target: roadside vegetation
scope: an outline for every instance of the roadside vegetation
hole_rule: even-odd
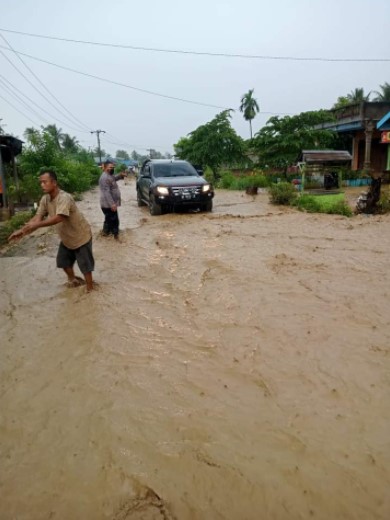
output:
[[[7,182],[9,199],[15,204],[29,205],[39,200],[42,195],[37,176],[42,167],[54,168],[57,173],[60,187],[73,195],[79,200],[81,193],[89,189],[97,183],[101,171],[96,165],[91,154],[77,144],[76,139],[64,134],[53,124],[39,130],[32,128],[27,128],[24,134],[26,141],[22,152],[18,157],[18,183],[14,178],[9,167],[7,171]]]
[[[20,212],[15,215],[8,220],[0,224],[0,248],[7,243],[8,236],[13,232],[18,229],[22,227],[25,223],[33,217],[35,211],[23,211],[25,212]]]
[[[349,217],[353,215],[352,210],[345,199],[345,195],[343,193],[332,195],[315,195],[305,194],[299,195],[294,186],[288,183],[279,183],[271,186],[269,190],[271,203],[281,205],[288,205],[296,208],[301,211],[312,213],[341,214]]]
[[[216,187],[219,188],[231,190],[245,190],[250,187],[265,188],[270,185],[270,181],[264,174],[260,173],[256,173],[249,175],[244,174],[239,176],[235,175],[230,171],[224,171],[216,184]]]
[[[313,213],[340,214],[349,217],[353,215],[352,210],[346,201],[343,193],[332,195],[320,195],[312,196],[308,194],[304,194],[296,199],[293,204],[297,208],[302,211]]]

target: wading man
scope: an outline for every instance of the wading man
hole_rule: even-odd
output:
[[[56,225],[59,236],[61,240],[57,256],[57,267],[64,270],[68,278],[68,285],[72,288],[82,284],[83,280],[74,274],[74,265],[76,261],[85,279],[87,291],[90,292],[93,288],[92,273],[94,269],[94,259],[92,251],[92,237],[90,225],[78,209],[72,196],[58,188],[56,172],[49,169],[43,169],[39,176],[39,181],[44,195],[40,202],[36,215],[19,230],[10,235],[9,240],[17,239],[31,233],[39,228]]]
[[[105,220],[103,226],[103,235],[106,236],[112,234],[116,240],[119,234],[119,223],[118,208],[121,204],[121,196],[119,188],[116,181],[127,176],[126,172],[122,172],[118,175],[114,175],[114,164],[108,161],[104,162],[104,170],[99,180],[100,194],[100,202],[101,208],[105,216]]]

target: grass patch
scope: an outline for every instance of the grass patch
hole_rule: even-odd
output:
[[[28,211],[24,212],[21,212],[15,215],[10,219],[4,223],[0,223],[0,247],[6,244],[8,238],[11,233],[20,228],[29,220],[34,216],[34,211]]]
[[[237,190],[241,191],[245,190],[249,187],[253,187],[264,188],[269,186],[269,182],[266,176],[261,174],[250,175],[244,176],[236,176],[229,172],[223,172],[217,186],[219,188],[231,190]]]
[[[342,194],[330,195],[321,195],[315,196],[304,194],[295,200],[294,204],[299,210],[314,213],[339,214],[350,217],[353,213],[351,209],[345,200],[345,196]]]

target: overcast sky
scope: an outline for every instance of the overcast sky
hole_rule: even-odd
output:
[[[65,107],[84,124],[84,132],[49,105],[0,53],[0,75],[10,81],[15,94],[15,86],[60,121],[31,105],[37,113],[33,113],[0,84],[0,107],[0,115],[6,131],[22,137],[25,127],[54,123],[78,139],[84,147],[94,146],[97,140],[88,130],[102,129],[108,132],[102,136],[102,148],[112,153],[121,148],[143,152],[148,148],[172,152],[174,142],[211,119],[224,107],[236,109],[231,123],[243,138],[249,138],[249,126],[238,110],[241,96],[252,88],[262,111],[253,122],[254,132],[265,124],[271,113],[286,114],[331,107],[338,97],[362,86],[367,93],[390,79],[390,62],[368,63],[347,63],[250,59],[203,56],[104,47],[34,38],[5,32],[1,32],[15,50],[90,74],[161,94],[217,106],[222,108],[207,107],[155,96],[80,75],[23,57],[26,63]],[[194,2],[179,0],[112,0],[108,3],[97,0],[68,0],[64,2],[49,0],[20,0],[11,3],[0,0],[1,13],[0,28],[65,38],[153,48],[218,53],[276,56],[337,58],[390,58],[390,0],[370,0],[198,0]],[[56,103],[12,53],[3,52],[57,107]],[[7,46],[1,38],[0,46]]]

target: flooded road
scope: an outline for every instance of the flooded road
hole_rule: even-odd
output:
[[[0,259],[1,464],[0,477],[1,520],[141,520],[299,520],[387,520],[390,516],[390,313],[390,217],[311,215],[271,206],[265,193],[254,197],[235,192],[217,191],[214,213],[172,214],[154,218],[136,204],[134,182],[121,186],[124,203],[120,211],[122,242],[98,235],[103,221],[96,190],[89,193],[79,205],[93,227],[98,290],[87,296],[84,288],[66,289],[64,275],[54,266],[58,240],[54,230],[41,230],[7,251]]]

